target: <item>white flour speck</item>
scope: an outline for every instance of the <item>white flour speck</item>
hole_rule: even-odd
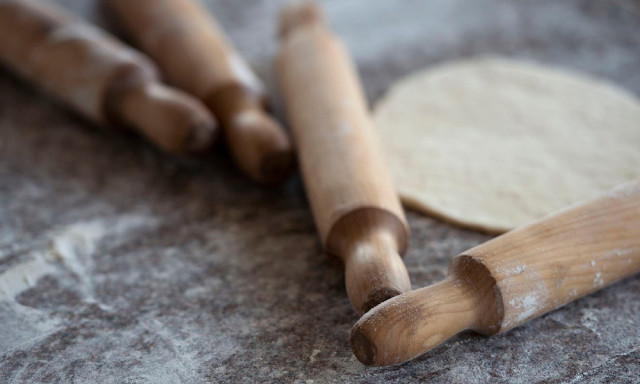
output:
[[[602,278],[602,274],[603,273],[599,272],[595,275],[593,282],[593,286],[596,287],[600,287],[604,285],[604,282]]]
[[[314,362],[316,361],[316,356],[322,351],[318,349],[314,349],[311,354],[309,358],[309,361],[313,363]]]

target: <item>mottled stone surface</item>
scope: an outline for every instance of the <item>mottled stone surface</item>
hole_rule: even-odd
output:
[[[640,382],[640,278],[633,277],[500,336],[485,338],[467,332],[410,363],[390,368],[373,369],[362,367],[352,355],[347,339],[350,328],[357,318],[346,299],[343,277],[323,258],[299,179],[295,177],[281,188],[267,189],[256,186],[235,171],[223,155],[213,155],[200,164],[180,164],[151,150],[138,140],[102,133],[44,98],[4,70],[0,74],[0,382],[155,383],[252,382],[390,382],[515,383]],[[633,0],[520,0],[340,1],[325,1],[330,19],[354,53],[370,100],[374,102],[394,80],[412,70],[456,58],[490,54],[520,57],[602,76],[640,95],[640,3]],[[275,47],[274,17],[281,1],[217,1],[208,4],[275,94],[270,66]],[[406,260],[415,288],[441,280],[451,257],[489,237],[409,213],[413,236]],[[61,3],[109,27],[92,0],[68,0]]]

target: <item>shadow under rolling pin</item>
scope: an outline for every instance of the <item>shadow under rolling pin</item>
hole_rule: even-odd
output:
[[[64,12],[48,2],[32,0],[0,0],[0,60],[17,73],[64,102],[89,119],[100,124],[126,126],[138,131],[163,150],[176,154],[182,154],[201,151],[209,147],[216,131],[215,119],[197,99],[161,84],[154,66],[146,57],[120,43],[105,33]]]
[[[320,11],[311,3],[302,2],[290,5],[283,10],[281,21],[281,43],[277,67],[289,120],[298,151],[298,156],[306,189],[320,236],[327,253],[343,261],[345,268],[347,294],[356,311],[361,315],[383,301],[410,289],[409,277],[400,255],[406,250],[409,234],[404,214],[373,131],[364,96],[354,69],[344,48],[325,25]]]
[[[428,351],[461,331],[469,329],[488,335],[503,332],[605,286],[640,271],[640,180],[619,186],[607,194],[512,231],[471,249],[454,258],[450,266],[448,276],[443,282],[398,296],[382,304],[360,319],[351,330],[351,345],[356,356],[363,364],[380,366],[401,363]]]
[[[279,124],[265,112],[266,95],[263,86],[244,61],[233,48],[211,15],[194,0],[103,0],[123,24],[140,47],[156,61],[171,83],[201,99],[220,121],[230,152],[241,169],[255,180],[267,183],[283,181],[293,170],[295,156],[291,140]]]

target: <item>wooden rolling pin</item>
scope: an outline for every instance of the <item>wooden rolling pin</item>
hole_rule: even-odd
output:
[[[356,323],[351,332],[351,344],[356,357],[365,364],[379,366],[401,363],[428,351],[459,332],[469,329],[488,335],[503,332],[610,284],[640,271],[640,182],[632,182],[621,186],[600,197],[568,209],[498,237],[459,255],[452,261],[447,278],[440,283],[395,297],[371,311]]]
[[[194,0],[104,0],[107,5],[122,22],[133,38],[158,64],[167,77],[168,81],[204,101],[221,123],[229,149],[239,167],[255,180],[268,183],[284,180],[293,169],[295,157],[290,138],[274,119],[265,113],[266,98],[263,86],[245,62],[231,46],[211,15]]]
[[[307,192],[321,239],[329,256],[336,257],[344,263],[347,293],[357,312],[361,314],[383,301],[410,289],[409,277],[400,255],[406,250],[408,239],[408,229],[402,209],[373,131],[364,96],[351,61],[339,41],[325,26],[320,12],[313,4],[304,2],[291,4],[283,10],[281,21],[281,46],[277,66],[289,119],[298,150],[298,155]]]
[[[204,150],[210,145],[217,127],[214,118],[198,100],[179,91],[166,87],[159,82],[156,69],[146,57],[126,47],[103,32],[62,11],[49,2],[33,0],[0,0],[0,61],[23,77],[31,81],[90,119],[101,124],[126,127],[136,130],[165,151],[180,154]]]

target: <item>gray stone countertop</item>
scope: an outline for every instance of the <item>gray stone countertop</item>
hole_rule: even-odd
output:
[[[213,154],[200,163],[182,163],[159,154],[136,138],[104,134],[44,97],[3,69],[0,73],[0,287],[0,383],[121,383],[288,382],[311,383],[385,382],[518,383],[640,382],[640,277],[630,278],[499,336],[488,338],[466,332],[410,363],[388,368],[365,368],[352,355],[348,341],[350,328],[357,319],[346,298],[343,276],[324,259],[298,175],[281,187],[263,189],[235,171],[224,153]],[[323,1],[329,18],[356,58],[370,103],[374,103],[395,80],[414,70],[450,60],[488,54],[522,58],[607,78],[640,96],[640,2],[633,0],[429,0],[343,0]],[[207,1],[232,39],[270,89],[281,111],[271,64],[276,47],[275,18],[282,1]],[[413,235],[406,261],[415,289],[442,280],[451,257],[490,238],[409,212],[408,217]],[[69,0],[57,2],[114,31],[93,0]]]

